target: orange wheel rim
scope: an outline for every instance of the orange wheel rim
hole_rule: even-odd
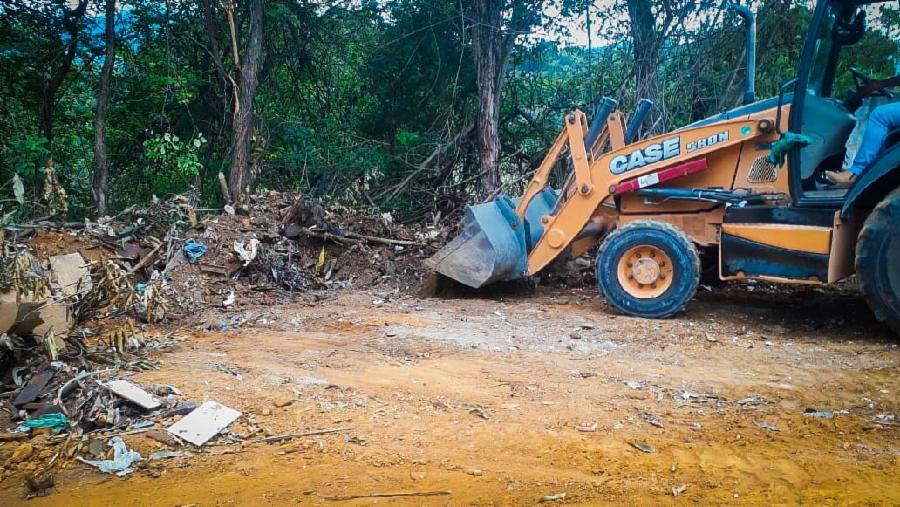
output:
[[[617,270],[618,280],[623,289],[633,297],[641,299],[650,299],[659,297],[671,287],[673,278],[673,268],[671,258],[662,250],[654,246],[646,245],[639,245],[628,250],[619,260]]]

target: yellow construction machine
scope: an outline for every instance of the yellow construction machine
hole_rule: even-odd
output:
[[[898,77],[876,81],[853,69],[857,87],[845,101],[832,96],[837,76],[849,66],[842,50],[860,41],[868,28],[885,26],[873,17],[882,11],[870,1],[820,0],[814,8],[795,78],[784,85],[777,97],[756,101],[754,87],[755,55],[755,18],[748,8],[737,8],[747,25],[748,74],[744,105],[663,135],[640,139],[636,136],[651,104],[642,101],[627,122],[613,100],[603,99],[591,122],[583,112],[574,110],[520,199],[505,196],[467,209],[461,234],[429,260],[433,269],[471,287],[535,276],[557,259],[580,257],[597,244],[596,271],[599,289],[609,304],[625,314],[651,318],[666,318],[685,308],[696,292],[701,272],[701,251],[705,262],[717,263],[721,280],[757,279],[800,284],[830,284],[857,273],[860,287],[876,316],[900,333],[900,131],[890,133],[874,163],[848,188],[836,188],[824,178],[825,171],[840,170],[851,134],[863,131],[873,106],[898,99],[891,90],[898,85]],[[551,173],[556,167],[571,168],[559,190],[548,187]]]

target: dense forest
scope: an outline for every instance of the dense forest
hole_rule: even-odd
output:
[[[6,223],[38,216],[98,217],[194,188],[208,208],[243,200],[260,188],[295,189],[319,199],[377,211],[392,211],[398,220],[433,220],[458,212],[461,206],[504,192],[518,193],[560,129],[563,114],[576,107],[590,112],[600,97],[613,97],[627,114],[642,97],[655,103],[645,134],[666,131],[740,104],[746,72],[742,19],[720,2],[685,0],[522,1],[516,0],[188,0],[0,0],[0,215]],[[794,73],[812,2],[795,0],[754,0],[748,3],[758,14],[758,96],[772,96]],[[879,78],[898,73],[897,31],[900,27],[897,3],[880,4],[882,22],[843,61]]]

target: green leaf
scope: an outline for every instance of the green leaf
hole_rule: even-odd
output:
[[[17,173],[13,175],[13,187],[15,198],[19,205],[24,205],[25,201],[25,196],[24,185],[22,180]]]
[[[202,144],[202,141],[198,138],[197,138],[193,140],[193,144],[195,148],[200,148]]]

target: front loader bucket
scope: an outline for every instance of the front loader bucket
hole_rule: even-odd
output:
[[[473,288],[478,288],[495,282],[515,280],[523,277],[526,270],[528,253],[544,232],[540,220],[542,216],[550,214],[558,195],[554,189],[546,189],[534,198],[526,211],[526,217],[524,221],[514,213],[518,200],[504,195],[491,202],[468,207],[464,215],[462,233],[428,260],[427,264],[439,273]]]

